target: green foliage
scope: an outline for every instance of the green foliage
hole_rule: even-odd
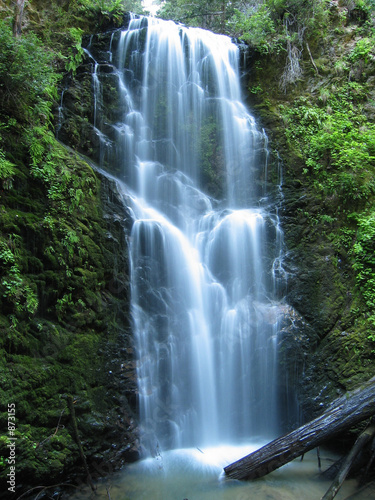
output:
[[[358,40],[354,48],[350,54],[348,58],[351,62],[357,61],[361,59],[367,64],[369,60],[370,55],[375,56],[375,51],[374,46],[375,38],[370,38],[366,37]]]
[[[2,182],[2,187],[7,190],[11,188],[12,186],[13,175],[15,174],[15,165],[11,162],[7,160],[4,152],[0,147],[0,179]],[[0,139],[1,141],[1,137],[0,135]]]
[[[20,272],[17,266],[12,266],[7,277],[3,278],[1,285],[4,290],[3,293],[3,297],[7,298],[10,303],[14,306],[15,313],[18,316],[24,312],[31,316],[34,315],[38,307],[38,300],[35,292],[27,281],[21,278]]]
[[[40,122],[49,124],[51,117],[51,106],[57,95],[56,83],[60,77],[53,70],[53,52],[44,48],[36,36],[31,33],[18,38],[13,37],[11,26],[7,20],[0,20],[0,45],[2,49],[0,53],[0,103],[5,107],[16,107],[14,115],[19,117],[26,118],[29,123]]]
[[[73,304],[72,299],[72,293],[66,293],[68,294],[64,294],[62,298],[57,300],[56,307],[57,316],[60,321],[63,321],[66,314],[68,310],[72,308]]]
[[[29,318],[36,313],[38,306],[38,300],[36,292],[30,281],[21,272],[21,262],[22,256],[18,248],[20,244],[19,238],[14,234],[7,240],[0,238],[0,267],[2,270],[3,277],[0,284],[1,296],[6,299],[10,307],[11,314],[18,318],[22,317],[26,314]]]
[[[89,3],[93,4],[95,9],[100,10],[100,12],[104,13],[108,13],[110,14],[115,12],[120,9],[123,5],[124,2],[121,0],[95,0],[90,2],[86,2],[86,4]]]
[[[357,272],[356,278],[358,287],[365,301],[367,307],[371,312],[368,318],[369,323],[375,326],[375,212],[371,211],[368,213],[362,213],[357,216],[358,229],[356,241],[353,247],[352,252],[354,259],[354,268]]]
[[[86,176],[82,173],[76,173],[72,171],[67,151],[56,140],[50,131],[41,136],[41,131],[34,127],[29,137],[31,161],[31,175],[35,178],[41,180],[46,188],[48,198],[51,202],[51,209],[63,212],[71,213],[82,205],[83,200],[85,196],[85,192],[90,194],[94,181],[91,175]]]
[[[13,115],[16,119],[9,120],[10,125],[6,127],[8,133],[16,132],[22,136],[22,145],[28,149],[30,157],[30,172],[36,178],[41,178],[47,185],[48,195],[53,199],[57,197],[53,195],[55,189],[61,190],[62,182],[56,177],[59,173],[53,160],[54,154],[53,144],[55,140],[51,132],[53,115],[52,108],[57,96],[57,83],[60,77],[54,70],[53,65],[54,55],[52,51],[45,49],[41,43],[34,34],[30,33],[17,38],[13,37],[10,25],[5,21],[0,21],[0,42],[2,49],[0,56],[0,102],[3,106],[3,111]],[[6,159],[4,154],[0,151],[0,168],[1,178],[9,188],[14,172],[13,164]],[[53,178],[54,185],[50,185]]]
[[[67,71],[71,71],[74,75],[76,71],[78,66],[82,63],[84,56],[84,51],[81,44],[82,42],[82,37],[83,31],[79,28],[72,27],[68,29],[73,42],[73,47],[71,47],[69,51],[68,60],[66,63],[65,67]]]
[[[375,1],[373,0],[344,0],[344,5],[347,5],[351,12],[352,11],[356,10],[366,19],[375,9]]]
[[[73,157],[55,140],[52,122],[53,118],[52,109],[57,97],[57,83],[60,77],[55,71],[56,54],[50,49],[46,49],[33,32],[23,33],[21,37],[13,37],[11,26],[7,20],[1,20],[0,25],[0,41],[2,48],[0,56],[0,128],[5,138],[4,149],[0,149],[0,179],[4,188],[9,191],[10,200],[14,197],[21,199],[20,192],[14,193],[12,189],[20,173],[14,162],[8,159],[5,152],[7,144],[14,144],[13,137],[17,137],[17,147],[12,147],[12,159],[17,158],[17,165],[22,164],[29,169],[22,168],[22,176],[31,182],[36,181],[40,193],[44,192],[41,200],[48,211],[44,213],[45,227],[55,243],[45,247],[45,255],[50,257],[50,265],[61,270],[68,279],[74,279],[73,266],[79,262],[84,269],[82,259],[89,254],[86,249],[81,251],[81,237],[70,226],[79,214],[84,214],[86,200],[93,196],[97,184],[90,167]],[[10,330],[16,334],[12,341],[19,341],[19,335],[24,327],[22,322],[38,312],[38,302],[37,287],[27,273],[29,262],[38,269],[43,269],[42,261],[30,255],[20,235],[23,230],[19,226],[21,220],[17,213],[13,215],[5,209],[1,213],[2,221],[7,221],[2,229],[0,263],[2,274],[0,293],[10,321]],[[80,62],[83,52],[81,45],[82,30],[74,26],[66,28],[70,44],[67,48],[68,69],[73,71]],[[65,289],[76,290],[74,285],[61,282],[62,297]],[[39,229],[29,228],[25,231],[34,235]],[[36,211],[38,206],[35,201],[32,210]],[[30,215],[24,214],[22,219],[27,220]]]
[[[158,16],[165,19],[171,19],[175,21],[181,22],[190,26],[197,26],[223,33],[229,33],[226,23],[233,15],[236,7],[240,6],[243,3],[239,0],[234,0],[230,2],[226,0],[194,0],[191,2],[186,2],[183,0],[167,0],[162,3],[161,9],[158,12]]]
[[[77,4],[76,8],[83,13],[90,11],[101,17],[115,20],[119,25],[125,12],[133,12],[139,14],[143,14],[143,9],[141,0],[77,0]]]
[[[316,28],[318,22],[327,22],[328,15],[329,1],[325,0],[315,0],[311,1],[303,0],[265,0],[265,3],[272,13],[273,18],[280,23],[284,22],[286,18],[292,18],[301,25],[310,28]]]
[[[241,38],[250,45],[257,48],[262,53],[267,53],[278,48],[278,40],[276,36],[276,27],[269,8],[266,4],[262,4],[256,9],[252,8],[244,12],[236,9],[234,14],[229,20],[227,24],[230,32],[236,36]]]
[[[141,2],[138,0],[78,0],[82,5],[89,9],[93,9],[104,14],[114,14],[117,12],[133,11],[138,10]]]
[[[250,87],[250,89],[249,89],[252,94],[257,94],[262,92],[262,88],[260,84],[258,84],[258,85]]]
[[[99,371],[113,356],[97,356],[98,346],[104,353],[108,348],[108,339],[112,337],[118,346],[115,304],[123,311],[127,310],[126,299],[113,295],[110,285],[116,265],[113,246],[120,245],[122,229],[111,226],[111,233],[116,236],[110,242],[106,236],[109,222],[103,219],[98,179],[91,167],[72,151],[65,148],[55,139],[53,112],[57,110],[58,84],[66,66],[72,75],[82,56],[81,41],[82,32],[93,32],[98,25],[113,27],[126,5],[138,2],[111,2],[82,2],[78,0],[42,2],[26,1],[24,29],[19,37],[13,37],[10,17],[0,21],[0,187],[1,191],[0,220],[0,389],[2,400],[15,402],[17,410],[17,469],[22,479],[19,487],[26,486],[28,479],[36,484],[46,484],[51,481],[59,482],[63,470],[71,469],[79,456],[70,432],[59,419],[65,407],[63,398],[67,388],[87,404],[86,414],[95,406],[94,399],[106,414],[113,403],[106,400],[108,390],[98,376]],[[121,260],[120,269],[127,269],[126,250],[123,246],[115,258]],[[7,456],[6,442],[0,438],[0,459]],[[87,451],[96,449],[97,434],[93,426],[93,437]],[[0,476],[5,485],[7,470],[3,466]],[[1,424],[5,426],[5,413],[0,415]],[[85,443],[91,441],[85,428]],[[13,16],[13,8],[6,14]],[[66,424],[69,415],[63,415]]]
[[[324,76],[316,70],[317,77],[304,82],[305,96],[286,97],[286,104],[279,107],[289,154],[296,169],[300,168],[306,189],[323,204],[318,214],[309,215],[310,225],[328,236],[338,253],[343,255],[356,286],[352,292],[358,311],[358,319],[354,320],[354,312],[350,312],[352,321],[358,321],[356,328],[373,329],[375,325],[375,216],[372,208],[375,200],[375,128],[372,118],[373,105],[371,84],[368,78],[374,72],[374,26],[362,24],[361,18],[356,29],[355,43],[344,45],[344,50],[330,61],[324,61]],[[334,23],[352,23],[354,18],[336,16]],[[314,37],[314,31],[306,27],[306,33]],[[317,58],[319,72],[323,66]],[[363,337],[373,341],[371,334]],[[285,11],[279,10],[279,14],[285,17]],[[310,38],[311,47],[317,42]],[[354,8],[353,1],[349,10]],[[286,3],[278,2],[279,6]]]
[[[369,196],[375,193],[375,125],[360,113],[358,108],[366,97],[366,88],[355,82],[350,82],[335,89],[335,93],[327,93],[324,98],[325,107],[318,106],[302,98],[297,100],[294,107],[285,108],[281,107],[286,126],[286,137],[291,147],[301,153],[316,185],[324,186],[325,193],[329,195],[336,194],[340,196],[344,204],[353,201],[365,202]]]
[[[77,235],[76,231],[72,230],[68,230],[63,241],[63,245],[66,249],[68,253],[68,257],[70,261],[73,259],[74,253],[76,249],[76,245],[80,242],[80,238]]]
[[[302,45],[305,36],[311,36],[315,31],[319,31],[319,37],[323,34],[322,30],[326,29],[328,20],[328,3],[324,0],[316,0],[312,3],[298,0],[267,0],[245,3],[245,7],[241,3],[227,23],[227,32],[232,35],[238,36],[262,53],[286,51],[288,43]]]

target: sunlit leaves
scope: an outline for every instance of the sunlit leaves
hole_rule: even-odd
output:
[[[309,173],[314,174],[314,181],[325,184],[327,194],[338,193],[344,202],[363,200],[375,192],[375,125],[371,122],[357,108],[366,97],[366,90],[363,85],[353,82],[349,82],[340,88],[336,88],[334,93],[326,94],[324,107],[307,101],[302,98],[298,100],[293,108],[281,108],[286,125],[285,133],[289,143],[292,147],[301,151],[306,164],[311,169]]]
[[[246,42],[260,51],[266,53],[276,48],[277,44],[277,38],[274,36],[276,32],[276,28],[269,9],[264,3],[257,8],[253,8],[249,9],[245,12],[236,9],[234,15],[228,20],[228,28],[233,35],[240,37]]]
[[[78,66],[82,63],[84,55],[84,51],[81,44],[82,40],[83,30],[73,27],[68,30],[73,41],[72,47],[70,47],[67,61],[65,66],[67,71],[71,71],[74,75]]]
[[[35,288],[31,284],[27,277],[21,273],[20,263],[22,256],[19,255],[18,248],[17,236],[13,235],[6,240],[3,238],[0,239],[0,265],[2,277],[0,283],[0,292],[3,298],[5,298],[12,312],[18,317],[26,315],[30,317],[36,313],[38,306],[38,300]]]
[[[353,247],[352,253],[355,259],[354,267],[357,272],[357,283],[368,307],[373,310],[375,309],[375,212],[372,211],[368,214],[361,214],[357,216],[357,222],[358,226],[357,235],[357,240]]]

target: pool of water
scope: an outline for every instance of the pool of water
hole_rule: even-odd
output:
[[[318,500],[325,494],[332,481],[319,479],[317,454],[315,450],[306,454],[302,460],[298,459],[262,478],[248,482],[225,479],[222,468],[260,447],[261,443],[239,447],[224,446],[204,449],[183,449],[166,452],[154,458],[149,458],[130,465],[121,472],[98,484],[95,498],[113,500],[250,500]],[[339,500],[350,498],[361,500],[372,498],[371,493],[358,491],[356,480],[347,480],[336,497]],[[338,457],[321,450],[321,469],[326,470]],[[75,500],[90,499],[90,489],[75,493],[71,498]]]

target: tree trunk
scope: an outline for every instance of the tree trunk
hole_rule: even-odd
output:
[[[373,426],[368,427],[364,432],[360,434],[353,447],[341,466],[339,471],[329,489],[321,500],[331,500],[335,497],[342,485],[355,459],[359,453],[367,443],[371,440],[375,433],[375,426],[371,425]]]
[[[347,393],[342,397],[334,401],[331,405],[321,416],[293,431],[275,440],[256,451],[224,468],[225,473],[228,477],[238,479],[254,479],[265,475],[282,466],[344,431],[375,414],[375,377],[359,388]]]
[[[13,29],[13,33],[16,37],[20,35],[21,35],[22,27],[22,21],[24,8],[25,0],[17,0],[15,7],[15,15]]]

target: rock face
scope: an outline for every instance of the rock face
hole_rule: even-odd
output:
[[[353,304],[354,273],[347,255],[332,242],[321,214],[335,210],[335,200],[324,199],[307,184],[302,172],[305,166],[301,153],[290,148],[285,139],[285,126],[280,117],[279,107],[288,105],[292,98],[280,91],[278,80],[283,71],[282,60],[262,56],[262,68],[257,55],[253,54],[248,60],[251,65],[249,87],[253,88],[258,82],[264,87],[263,95],[249,94],[249,105],[258,117],[260,125],[265,125],[270,139],[270,168],[276,183],[281,163],[283,182],[279,215],[285,238],[285,257],[282,265],[287,277],[285,291],[285,302],[290,306],[285,312],[283,319],[285,325],[281,342],[282,362],[288,365],[290,386],[297,387],[297,392],[294,396],[286,390],[280,391],[299,401],[280,401],[281,408],[300,406],[300,421],[314,417],[338,394],[353,387],[355,383],[367,377],[368,369],[363,369],[353,377],[349,376],[350,352],[355,352],[364,341],[363,332],[357,334],[352,325],[352,335],[345,334],[345,328],[354,321],[348,312]],[[84,43],[89,50],[92,57],[87,57],[78,69],[75,79],[67,85],[63,99],[62,120],[59,126],[59,139],[116,174],[114,126],[126,110],[126,104],[120,100],[110,54],[108,47],[116,48],[121,32],[114,30],[86,38]],[[95,84],[92,75],[96,63],[96,78],[102,85],[102,93],[99,100],[93,101],[92,89]],[[310,79],[293,89],[294,96],[302,92],[307,92],[316,85]],[[286,428],[296,425],[285,410],[281,417]],[[96,126],[106,137],[109,142],[104,149],[99,137],[100,133],[92,127],[96,119]],[[319,50],[329,52],[329,46]],[[364,349],[362,355],[366,357],[368,351]],[[220,171],[220,161],[215,167]],[[346,348],[347,356],[341,349]],[[332,351],[327,355],[331,345]],[[211,183],[208,177],[207,186]]]
[[[300,315],[303,329],[297,328],[296,343],[303,366],[296,381],[296,387],[301,410],[301,421],[309,420],[321,413],[328,403],[345,389],[345,384],[341,385],[336,377],[332,380],[331,375],[322,368],[322,363],[326,367],[329,362],[329,357],[323,362],[321,348],[340,323],[343,314],[350,301],[350,296],[345,263],[340,262],[334,249],[329,241],[319,232],[318,228],[311,230],[309,219],[310,208],[314,201],[303,193],[299,185],[291,182],[291,186],[285,186],[284,191],[285,197],[280,212],[281,224],[285,232],[287,251],[283,265],[288,274],[286,300]],[[302,344],[298,341],[300,332],[306,332]],[[290,344],[290,352],[294,351]]]
[[[88,165],[70,152],[71,169],[84,172],[86,180],[96,179],[98,191],[90,200],[81,202],[81,209],[86,211],[77,219],[71,215],[75,237],[71,260],[59,261],[54,255],[64,255],[64,232],[56,218],[51,228],[43,227],[43,213],[37,204],[28,212],[20,210],[24,190],[18,189],[18,209],[8,208],[6,227],[11,223],[13,234],[20,235],[18,247],[23,259],[19,266],[21,270],[26,269],[29,282],[38,291],[39,309],[31,318],[16,317],[9,300],[3,299],[1,321],[1,346],[2,400],[14,403],[16,408],[17,467],[19,492],[25,492],[27,485],[58,483],[63,475],[74,475],[73,482],[79,484],[84,474],[67,404],[68,395],[73,396],[79,436],[94,480],[139,457],[137,434],[136,399],[137,387],[130,322],[129,299],[130,295],[128,253],[125,232],[130,223],[130,219],[116,193],[115,185],[106,179],[96,175]],[[0,441],[0,451],[3,457],[8,457],[7,441],[5,436]],[[31,250],[22,248],[21,237],[33,244]],[[28,184],[25,200],[34,195],[35,189]],[[6,428],[7,413],[1,413],[2,426]],[[5,489],[6,477],[2,476],[0,480]]]
[[[334,250],[328,241],[323,237],[319,238],[319,234],[311,234],[311,229],[309,225],[309,214],[310,206],[313,200],[302,194],[300,190],[288,186],[283,189],[285,197],[280,212],[282,225],[285,229],[287,240],[287,252],[284,262],[285,268],[289,274],[287,296],[288,303],[295,307],[316,332],[319,338],[324,338],[336,323],[345,305],[346,297],[346,292],[343,282],[343,268],[338,264]]]
[[[126,102],[121,98],[118,89],[118,78],[115,74],[111,59],[116,50],[121,34],[121,28],[106,32],[83,37],[83,45],[87,51],[83,62],[78,68],[73,80],[68,79],[63,90],[58,128],[58,138],[65,144],[86,155],[97,164],[114,174],[119,174],[119,163],[116,159],[116,130],[115,126],[123,117],[127,110]],[[101,140],[101,134],[105,135],[106,145]],[[100,87],[100,91],[96,92],[96,87]]]
[[[332,134],[325,145],[315,157],[321,130],[330,130],[328,122],[343,133],[339,119],[344,116],[348,118],[353,134],[346,130],[344,139],[355,147],[354,137],[362,138],[367,126],[371,127],[374,114],[373,99],[374,57],[363,49],[372,33],[365,31],[365,22],[374,22],[369,11],[354,9],[354,3],[329,2],[329,22],[324,26],[325,36],[317,37],[307,35],[301,47],[301,65],[302,75],[295,83],[282,88],[280,84],[286,60],[273,54],[264,55],[254,54],[247,87],[256,90],[248,94],[248,102],[268,134],[273,158],[269,161],[281,164],[283,173],[282,196],[279,213],[281,225],[284,231],[286,254],[282,265],[287,274],[286,301],[301,317],[308,342],[302,342],[299,361],[303,367],[298,374],[297,385],[303,421],[317,416],[334,398],[372,376],[375,368],[372,317],[371,300],[364,300],[365,281],[358,282],[358,268],[371,280],[373,264],[357,259],[358,240],[361,236],[356,221],[367,218],[373,207],[373,192],[367,189],[373,177],[373,162],[362,161],[358,171],[355,162],[357,155],[344,167],[345,156],[335,163],[334,158],[341,154],[341,148],[334,143]],[[367,242],[373,251],[374,240],[369,232]],[[365,126],[356,130],[359,116]],[[350,178],[351,188],[345,188],[345,178]],[[318,122],[312,126],[314,112],[319,117]],[[348,92],[348,85],[356,89],[356,94]],[[337,95],[340,103],[336,110],[335,105]],[[362,184],[358,172],[366,181]],[[372,172],[368,179],[366,171]]]
[[[53,168],[52,172],[58,179],[54,186],[62,185],[61,195],[51,197],[50,184],[31,175],[29,154],[24,141],[19,137],[21,126],[5,135],[3,148],[11,152],[13,162],[17,165],[10,182],[2,185],[0,213],[0,339],[1,401],[15,404],[17,428],[17,493],[24,493],[30,486],[56,484],[68,475],[75,485],[85,481],[85,475],[66,398],[73,396],[78,433],[93,479],[98,479],[139,457],[136,403],[137,388],[130,315],[129,259],[126,235],[131,225],[131,219],[119,198],[115,184],[99,173],[87,158],[83,159],[75,151],[81,151],[97,160],[95,136],[89,123],[93,113],[91,74],[83,69],[74,86],[66,88],[67,112],[66,126],[60,139],[65,139],[65,147],[51,136],[49,150]],[[9,457],[7,436],[0,437],[0,456]],[[7,468],[0,470],[1,491],[6,492]],[[2,428],[7,429],[7,413],[4,405],[0,418]],[[56,109],[56,125],[58,129],[58,109]]]

